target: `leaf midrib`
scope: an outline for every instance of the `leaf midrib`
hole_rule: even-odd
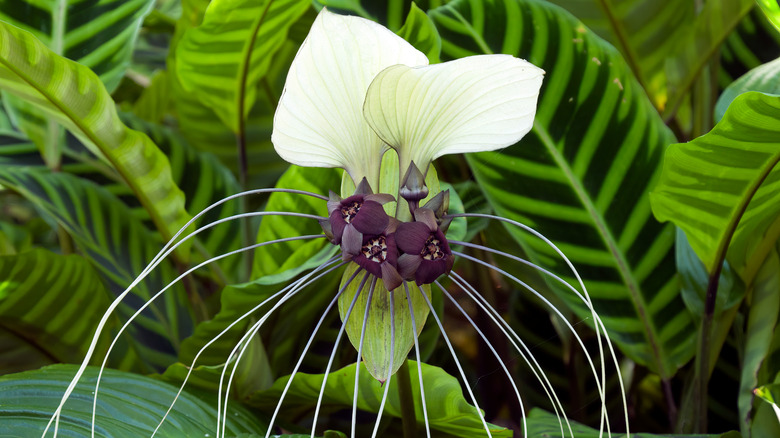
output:
[[[647,305],[639,292],[640,288],[623,254],[620,250],[614,237],[610,231],[603,217],[596,208],[582,185],[560,153],[547,130],[535,119],[533,129],[538,136],[541,142],[563,174],[588,214],[592,219],[595,227],[616,262],[616,267],[630,295],[638,316],[645,330],[646,338],[653,351],[653,359],[659,372],[663,377],[667,377],[663,359],[664,353],[659,346],[658,335],[653,324],[649,322]]]

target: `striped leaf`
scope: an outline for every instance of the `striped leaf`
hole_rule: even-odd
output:
[[[404,24],[397,33],[416,48],[425,54],[431,64],[438,63],[441,50],[441,39],[431,19],[413,2],[411,8]]]
[[[89,2],[82,0],[73,0],[34,2],[3,0],[0,4],[0,20],[30,32],[55,54],[76,61],[94,71],[110,93],[115,90],[131,60],[135,41],[142,21],[154,2],[150,0],[110,0],[99,2]],[[39,110],[18,98],[10,97],[8,109],[13,112],[21,129],[38,145],[48,165],[53,168],[58,167],[64,131],[54,120],[41,117]]]
[[[81,361],[86,353],[99,320],[109,303],[109,294],[100,277],[88,261],[77,255],[60,255],[41,249],[36,249],[19,255],[0,257],[0,327],[13,333],[55,361],[77,363]],[[133,351],[125,349],[114,358],[122,357],[121,362],[114,360],[114,366],[129,368],[138,358]],[[96,358],[101,360],[110,340],[105,336],[98,345]],[[0,362],[9,363],[4,349],[0,357]],[[117,327],[115,317],[108,327],[109,332]]]
[[[82,253],[92,262],[113,295],[118,295],[131,283],[162,246],[158,235],[146,229],[128,207],[102,187],[90,182],[65,173],[54,173],[34,168],[3,166],[0,170],[0,183],[20,193],[49,216],[55,219],[70,235]],[[145,362],[154,367],[164,366],[171,362],[180,340],[192,331],[192,320],[184,292],[179,284],[146,309],[130,328],[132,335],[139,343],[139,353]],[[173,266],[166,262],[153,271],[146,280],[133,289],[132,297],[119,307],[121,316],[124,320],[158,291],[176,277]]]
[[[667,379],[693,355],[694,325],[679,296],[679,285],[674,273],[674,228],[657,223],[650,214],[648,191],[659,175],[663,147],[674,140],[616,50],[557,6],[531,0],[496,0],[483,3],[456,1],[430,12],[443,38],[443,59],[482,53],[508,53],[528,60],[546,71],[533,130],[519,144],[502,151],[467,156],[473,172],[497,214],[528,224],[552,240],[572,261],[584,279],[595,305],[609,332],[625,354]],[[513,229],[513,235],[531,258],[577,284],[555,253],[543,242]],[[589,316],[582,304],[553,282],[554,289],[583,319]]]
[[[718,51],[726,38],[750,10],[754,6],[755,0],[709,0],[704,6],[691,25],[686,26],[686,31],[676,43],[677,47],[668,61],[666,71],[668,79],[668,101],[663,114],[668,117],[674,114],[705,66]]]
[[[723,92],[718,99],[715,109],[715,120],[718,121],[723,117],[728,107],[737,96],[745,92],[752,91],[756,91],[768,94],[780,95],[780,83],[777,78],[780,78],[780,57],[773,61],[754,68],[729,85]]]
[[[113,101],[96,75],[87,68],[57,55],[48,49],[29,33],[0,22],[0,88],[36,106],[40,112],[62,124],[94,152],[116,169],[133,191],[150,216],[164,238],[169,240],[190,218],[184,208],[184,196],[172,181],[168,160],[146,135],[127,128],[118,118]],[[177,253],[185,259],[186,247]]]
[[[652,209],[660,221],[671,221],[684,231],[693,249],[703,262],[709,273],[713,273],[726,256],[731,265],[749,286],[758,269],[780,235],[776,222],[780,212],[780,193],[777,189],[780,171],[774,168],[780,158],[780,97],[751,92],[737,97],[732,103],[723,118],[711,132],[688,143],[671,145],[666,151],[663,174],[652,195]]]
[[[579,19],[591,30],[615,46],[621,53],[636,77],[658,108],[662,108],[667,99],[665,65],[670,53],[674,52],[680,45],[680,38],[689,26],[695,15],[695,4],[687,0],[625,0],[621,1],[609,0],[551,0],[556,4],[565,8]]]
[[[401,28],[405,18],[410,14],[413,2],[418,4],[423,10],[428,9],[426,3],[445,3],[434,1],[426,2],[425,0],[414,2],[407,0],[314,0],[317,4],[328,7],[329,11],[347,15],[355,15],[375,21],[396,32]]]
[[[103,373],[97,407],[95,437],[132,438],[151,435],[177,395],[178,387],[144,376],[108,369]],[[71,365],[57,365],[38,370],[0,377],[0,414],[4,435],[22,437],[40,436],[77,369]],[[218,414],[215,397],[205,395],[182,392],[156,436],[165,437],[201,437],[213,434]],[[97,375],[97,368],[88,368],[63,410],[59,431],[61,436],[90,436],[93,394]],[[233,403],[228,414],[224,419],[228,436],[265,430],[265,426],[245,409]]]
[[[780,57],[780,34],[758,8],[754,8],[751,12],[747,14],[725,41],[720,50],[720,63],[721,67],[718,78],[718,84],[723,90],[732,82],[749,70]]]
[[[197,27],[185,31],[176,49],[176,73],[185,91],[195,94],[203,104],[214,109],[219,118],[235,133],[244,132],[244,120],[256,100],[259,82],[268,71],[272,57],[285,41],[289,27],[309,8],[310,2],[305,0],[213,0],[206,10],[202,23]]]

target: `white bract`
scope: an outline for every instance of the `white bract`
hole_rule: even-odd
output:
[[[399,153],[399,170],[404,173],[412,160],[424,173],[431,161],[445,154],[487,151],[511,146],[531,130],[544,71],[526,61],[507,55],[481,55],[429,66],[426,57],[407,42],[380,25],[361,18],[336,15],[323,8],[292,64],[274,120],[272,140],[276,150],[285,160],[301,166],[338,167],[345,169],[357,184],[365,176],[372,187],[377,187],[381,157],[390,147]]]

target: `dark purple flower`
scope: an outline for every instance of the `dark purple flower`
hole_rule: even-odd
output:
[[[398,270],[403,279],[414,280],[419,285],[432,283],[440,276],[450,271],[454,261],[450,248],[443,232],[439,229],[434,212],[426,208],[418,208],[415,212],[415,222],[407,222],[399,225],[396,232],[396,238],[398,249],[403,253],[398,259]]]
[[[357,193],[343,200],[331,192],[331,200],[327,202],[329,215],[328,219],[329,229],[324,228],[334,244],[341,245],[344,252],[354,254],[362,244],[363,235],[377,235],[381,233],[388,227],[389,217],[381,205],[395,200],[391,195],[383,194],[371,194],[370,189],[367,184],[360,183]]]
[[[403,280],[396,269],[398,256],[398,250],[396,244],[394,232],[397,224],[396,220],[390,218],[388,227],[380,233],[375,235],[364,235],[359,250],[347,255],[356,263],[364,269],[375,276],[382,279],[387,289],[392,290],[400,286]]]

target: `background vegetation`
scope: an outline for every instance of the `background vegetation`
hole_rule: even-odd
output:
[[[452,183],[468,212],[491,212],[529,224],[556,243],[576,265],[620,354],[633,431],[656,433],[720,433],[735,429],[733,436],[780,436],[771,405],[753,397],[755,387],[770,401],[780,381],[780,198],[780,96],[780,6],[773,0],[532,0],[378,1],[326,1],[332,10],[375,19],[411,42],[434,62],[483,53],[507,53],[529,60],[546,71],[534,129],[520,144],[502,151],[439,160],[440,180]],[[305,0],[122,0],[91,2],[71,0],[59,3],[1,2],[0,16],[0,375],[0,428],[26,437],[41,433],[75,367],[40,367],[81,362],[101,314],[185,222],[212,202],[245,189],[278,186],[322,192],[340,187],[340,170],[291,168],[275,155],[270,140],[272,117],[289,65],[322,4]],[[222,260],[184,279],[140,315],[108,360],[116,371],[107,375],[99,431],[106,436],[149,436],[176,391],[158,380],[178,384],[199,348],[234,319],[329,252],[322,241],[277,246]],[[263,433],[285,378],[340,278],[334,274],[284,308],[255,336],[230,393],[237,413],[228,426],[232,434]],[[474,265],[459,262],[455,268],[479,288],[522,335],[544,367],[573,419],[597,428],[599,404],[592,380],[582,375],[583,354],[550,311],[526,292]],[[204,232],[190,245],[182,246],[132,292],[110,323],[112,333],[152,295],[188,269],[213,256],[276,237],[319,232],[309,224],[270,218],[261,221],[233,221]],[[491,353],[458,313],[438,296],[437,303],[489,420],[517,430],[519,409]],[[454,363],[430,321],[422,336],[425,382],[438,382],[433,396],[452,403],[429,407],[438,436],[478,436],[481,427],[454,380]],[[186,401],[179,401],[165,436],[211,430],[216,413],[213,403],[221,365],[248,323],[241,323],[200,357]],[[469,221],[465,239],[525,256],[562,275],[568,275],[547,246],[494,223]],[[579,332],[595,347],[586,309],[553,283],[520,266],[471,251],[532,283],[576,321]],[[203,218],[208,221],[258,209],[323,213],[324,207],[282,194],[224,204]],[[298,433],[316,403],[317,374],[298,379],[281,415],[285,429]],[[530,383],[520,387],[530,407],[529,434],[561,435],[542,389]],[[339,323],[334,313],[303,365],[306,372],[322,373]],[[333,379],[322,428],[346,432],[351,399],[339,399],[338,382]],[[499,333],[473,308],[477,321],[522,382],[533,382]],[[66,423],[78,436],[92,411],[89,384],[66,414]],[[397,408],[389,406],[385,436],[397,436],[400,426]],[[336,361],[348,374],[356,353],[346,348]],[[608,386],[610,410],[619,408],[616,375]],[[367,395],[379,393],[378,385],[368,380],[360,384]],[[377,405],[367,399],[360,409],[376,413]],[[133,415],[149,411],[150,425]],[[111,338],[107,334],[97,349],[104,352]],[[496,429],[495,436],[511,436],[511,431]],[[593,433],[583,425],[577,436]]]

